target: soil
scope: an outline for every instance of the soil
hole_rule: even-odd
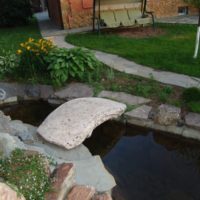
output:
[[[112,34],[116,34],[120,36],[126,37],[137,38],[143,38],[156,36],[165,34],[165,32],[164,30],[160,28],[146,27],[133,27],[131,28],[124,28],[110,29],[104,30],[105,33]]]

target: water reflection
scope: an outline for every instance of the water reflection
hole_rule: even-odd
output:
[[[95,138],[91,138],[93,147],[99,146],[97,149],[88,147],[92,150],[95,149],[93,153],[102,155],[104,163],[114,176],[119,187],[115,189],[114,195],[114,199],[119,200],[190,200],[200,200],[200,143],[194,141],[173,136],[174,135],[150,132],[146,130],[137,130],[133,127],[129,126],[124,131],[124,125],[122,125],[121,130],[118,123],[114,129],[114,123],[113,121],[110,129],[100,128],[99,132],[94,132]],[[104,128],[110,124],[103,124]]]

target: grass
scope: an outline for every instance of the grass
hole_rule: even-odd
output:
[[[15,53],[18,48],[19,48],[19,44],[25,41],[30,37],[35,38],[41,38],[41,35],[36,20],[33,20],[31,24],[26,26],[15,27],[9,28],[0,28],[0,55],[4,54],[3,53],[3,51],[10,51],[14,53]]]
[[[109,90],[119,92],[125,92],[134,95],[152,99],[153,100],[153,104],[156,105],[162,103],[167,103],[174,104],[173,100],[179,101],[182,94],[183,90],[182,88],[159,83],[153,79],[153,77],[150,79],[146,79],[136,76],[128,74],[123,73],[115,70],[113,70],[108,67],[104,65],[101,69],[97,72],[98,78],[93,79],[93,81],[89,82],[90,86],[91,84],[95,90],[95,93],[97,96],[99,92],[103,90]]]
[[[133,38],[122,36],[112,33],[107,34],[103,33],[99,35],[95,33],[75,34],[71,34],[66,36],[66,41],[79,46],[83,46],[91,49],[95,49],[110,53],[116,54],[120,56],[136,62],[140,64],[152,67],[159,70],[164,70],[193,76],[200,77],[200,54],[197,60],[192,58],[194,49],[196,30],[196,25],[189,25],[157,24],[157,28],[164,30],[164,34],[158,36],[143,38]]]

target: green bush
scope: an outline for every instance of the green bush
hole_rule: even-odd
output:
[[[18,150],[13,151],[10,157],[6,158],[0,159],[0,177],[4,178],[4,180],[10,185],[18,186],[17,187],[19,193],[23,194],[26,199],[27,200],[44,200],[44,196],[47,191],[49,191],[50,185],[50,181],[47,174],[46,175],[44,159],[41,155],[37,154],[33,155],[26,155],[23,151],[16,149]]]
[[[15,55],[17,54],[14,54],[8,51],[9,52],[3,52],[3,54],[4,55],[0,56],[0,77],[3,77],[4,75],[13,73],[15,71],[19,64],[19,60],[17,56]]]
[[[193,87],[189,88],[188,88],[183,91],[182,97],[185,102],[200,101],[200,89]]]
[[[30,0],[0,0],[0,27],[11,26],[22,25],[27,24],[29,20],[32,15],[31,7],[30,4]]]
[[[192,102],[188,102],[187,105],[188,109],[192,112],[195,112],[200,113],[200,100],[199,102],[195,101],[190,101]]]
[[[45,56],[48,55],[49,51],[54,47],[53,43],[49,40],[43,39],[36,39],[30,38],[25,42],[20,44],[20,46],[17,52],[20,61],[18,71],[19,75],[25,77],[34,77],[39,74],[43,73],[48,73],[48,68],[47,70],[48,65],[45,60]]]
[[[91,81],[91,74],[96,70],[98,71],[98,67],[100,66],[100,62],[97,60],[92,52],[88,50],[80,48],[67,49],[63,48],[56,48],[51,51],[50,52],[46,58],[46,60],[49,64],[49,65],[48,69],[50,70],[50,74],[54,84],[59,86],[65,83],[68,79],[72,78],[78,80],[86,80],[90,79],[89,81]]]

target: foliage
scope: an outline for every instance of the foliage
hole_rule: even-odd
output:
[[[17,51],[18,56],[19,54],[20,60],[20,65],[19,69],[20,75],[27,76],[29,76],[30,73],[32,77],[39,73],[47,73],[47,64],[45,61],[44,57],[48,54],[50,50],[54,48],[52,41],[43,39],[37,39],[29,38],[28,41],[25,42],[20,44],[20,48]]]
[[[188,88],[183,91],[182,97],[185,102],[198,101],[200,101],[200,89],[193,87],[189,88]]]
[[[0,76],[3,76],[7,74],[10,74],[15,71],[18,66],[19,62],[18,58],[17,58],[16,54],[14,54],[9,51],[8,52],[4,51],[4,55],[0,56]]]
[[[10,26],[23,25],[28,23],[29,19],[32,15],[31,7],[30,5],[30,1],[28,0],[0,0],[0,27]]]
[[[100,66],[100,62],[97,60],[92,52],[85,49],[79,48],[68,49],[60,48],[55,48],[50,52],[46,58],[46,60],[49,65],[48,69],[50,70],[51,77],[56,85],[60,86],[60,85],[64,84],[67,80],[71,78],[80,80],[91,79],[90,73],[94,71]]]
[[[192,102],[188,102],[187,105],[187,106],[190,111],[200,113],[200,101],[190,101]]]
[[[107,34],[102,32],[101,34],[89,33],[70,34],[66,36],[66,41],[74,44],[79,46],[83,46],[91,49],[95,49],[110,53],[119,55],[120,56],[136,62],[143,65],[149,66],[156,69],[168,71],[172,71],[178,73],[185,74],[193,76],[200,77],[200,58],[196,59],[192,59],[191,52],[193,52],[196,30],[196,25],[176,24],[156,24],[156,28],[160,30],[164,34],[151,37],[143,38],[139,38],[119,36],[119,34],[114,32]]]
[[[23,151],[16,149],[17,150],[13,151],[10,157],[1,159],[0,162],[0,177],[3,177],[9,184],[17,186],[18,190],[21,194],[23,194],[26,199],[27,200],[44,200],[44,195],[49,189],[50,185],[50,181],[45,171],[45,167],[44,158],[40,155],[39,154],[33,155],[26,155]]]
[[[200,8],[200,0],[184,0],[185,2],[193,5],[198,8]]]

